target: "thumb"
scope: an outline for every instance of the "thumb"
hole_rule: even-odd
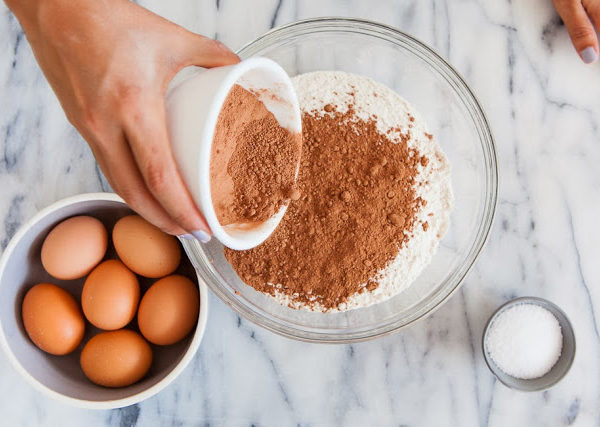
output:
[[[188,36],[183,47],[183,56],[182,60],[185,66],[192,65],[208,68],[235,64],[240,62],[240,58],[226,46],[220,42],[188,31]]]

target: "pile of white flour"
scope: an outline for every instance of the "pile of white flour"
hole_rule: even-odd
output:
[[[338,71],[320,71],[295,76],[293,80],[302,112],[317,116],[326,116],[325,105],[334,105],[338,112],[345,113],[352,106],[358,119],[369,120],[376,119],[377,129],[395,143],[401,142],[401,136],[410,135],[407,144],[429,159],[426,166],[420,166],[415,185],[416,194],[427,202],[419,209],[409,242],[401,247],[396,257],[392,260],[372,278],[380,285],[371,292],[365,287],[336,308],[327,310],[318,304],[306,305],[276,290],[274,298],[281,303],[295,308],[313,311],[344,311],[364,307],[387,300],[406,289],[430,262],[438,247],[440,241],[447,229],[453,201],[449,164],[437,141],[428,133],[424,122],[416,111],[407,102],[391,89],[367,77]]]

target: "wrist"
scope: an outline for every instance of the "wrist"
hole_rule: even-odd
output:
[[[30,23],[34,22],[39,14],[39,10],[48,3],[55,0],[3,0],[7,6],[13,13],[17,18],[23,27]]]
[[[42,0],[39,1],[35,0],[4,0],[6,5],[23,25],[26,21],[30,21],[35,12]]]

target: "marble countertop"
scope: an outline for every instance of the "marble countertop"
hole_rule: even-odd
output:
[[[600,204],[600,65],[585,66],[578,58],[549,0],[381,1],[342,0],[178,1],[145,0],[143,5],[191,30],[219,39],[236,49],[271,27],[303,18],[330,15],[360,17],[396,26],[433,46],[461,72],[479,98],[489,118],[497,143],[500,172],[500,193],[496,220],[488,245],[459,292],[430,317],[390,337],[354,345],[317,345],[291,341],[252,325],[212,296],[208,328],[197,357],[176,381],[158,395],[138,405],[111,411],[90,411],[68,407],[43,396],[23,381],[0,353],[0,412],[3,425],[260,425],[361,425],[464,426],[598,425],[600,421],[600,343],[596,313],[600,308],[600,263],[598,259]],[[0,1],[0,88],[0,242],[3,249],[18,227],[40,209],[61,198],[83,192],[109,190],[86,144],[68,122],[38,67],[16,20]],[[507,389],[489,373],[479,348],[484,323],[495,308],[508,299],[525,295],[541,296],[557,303],[569,316],[576,331],[578,352],[569,376],[547,392],[525,393]]]

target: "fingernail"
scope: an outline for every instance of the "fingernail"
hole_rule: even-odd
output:
[[[598,55],[595,49],[591,46],[580,51],[580,55],[585,64],[590,64],[594,62],[598,59]]]
[[[203,243],[206,243],[210,241],[211,240],[211,236],[209,234],[202,230],[192,231],[193,236],[198,240]]]
[[[179,236],[181,238],[187,240],[192,240],[196,238],[191,234],[183,234]]]

